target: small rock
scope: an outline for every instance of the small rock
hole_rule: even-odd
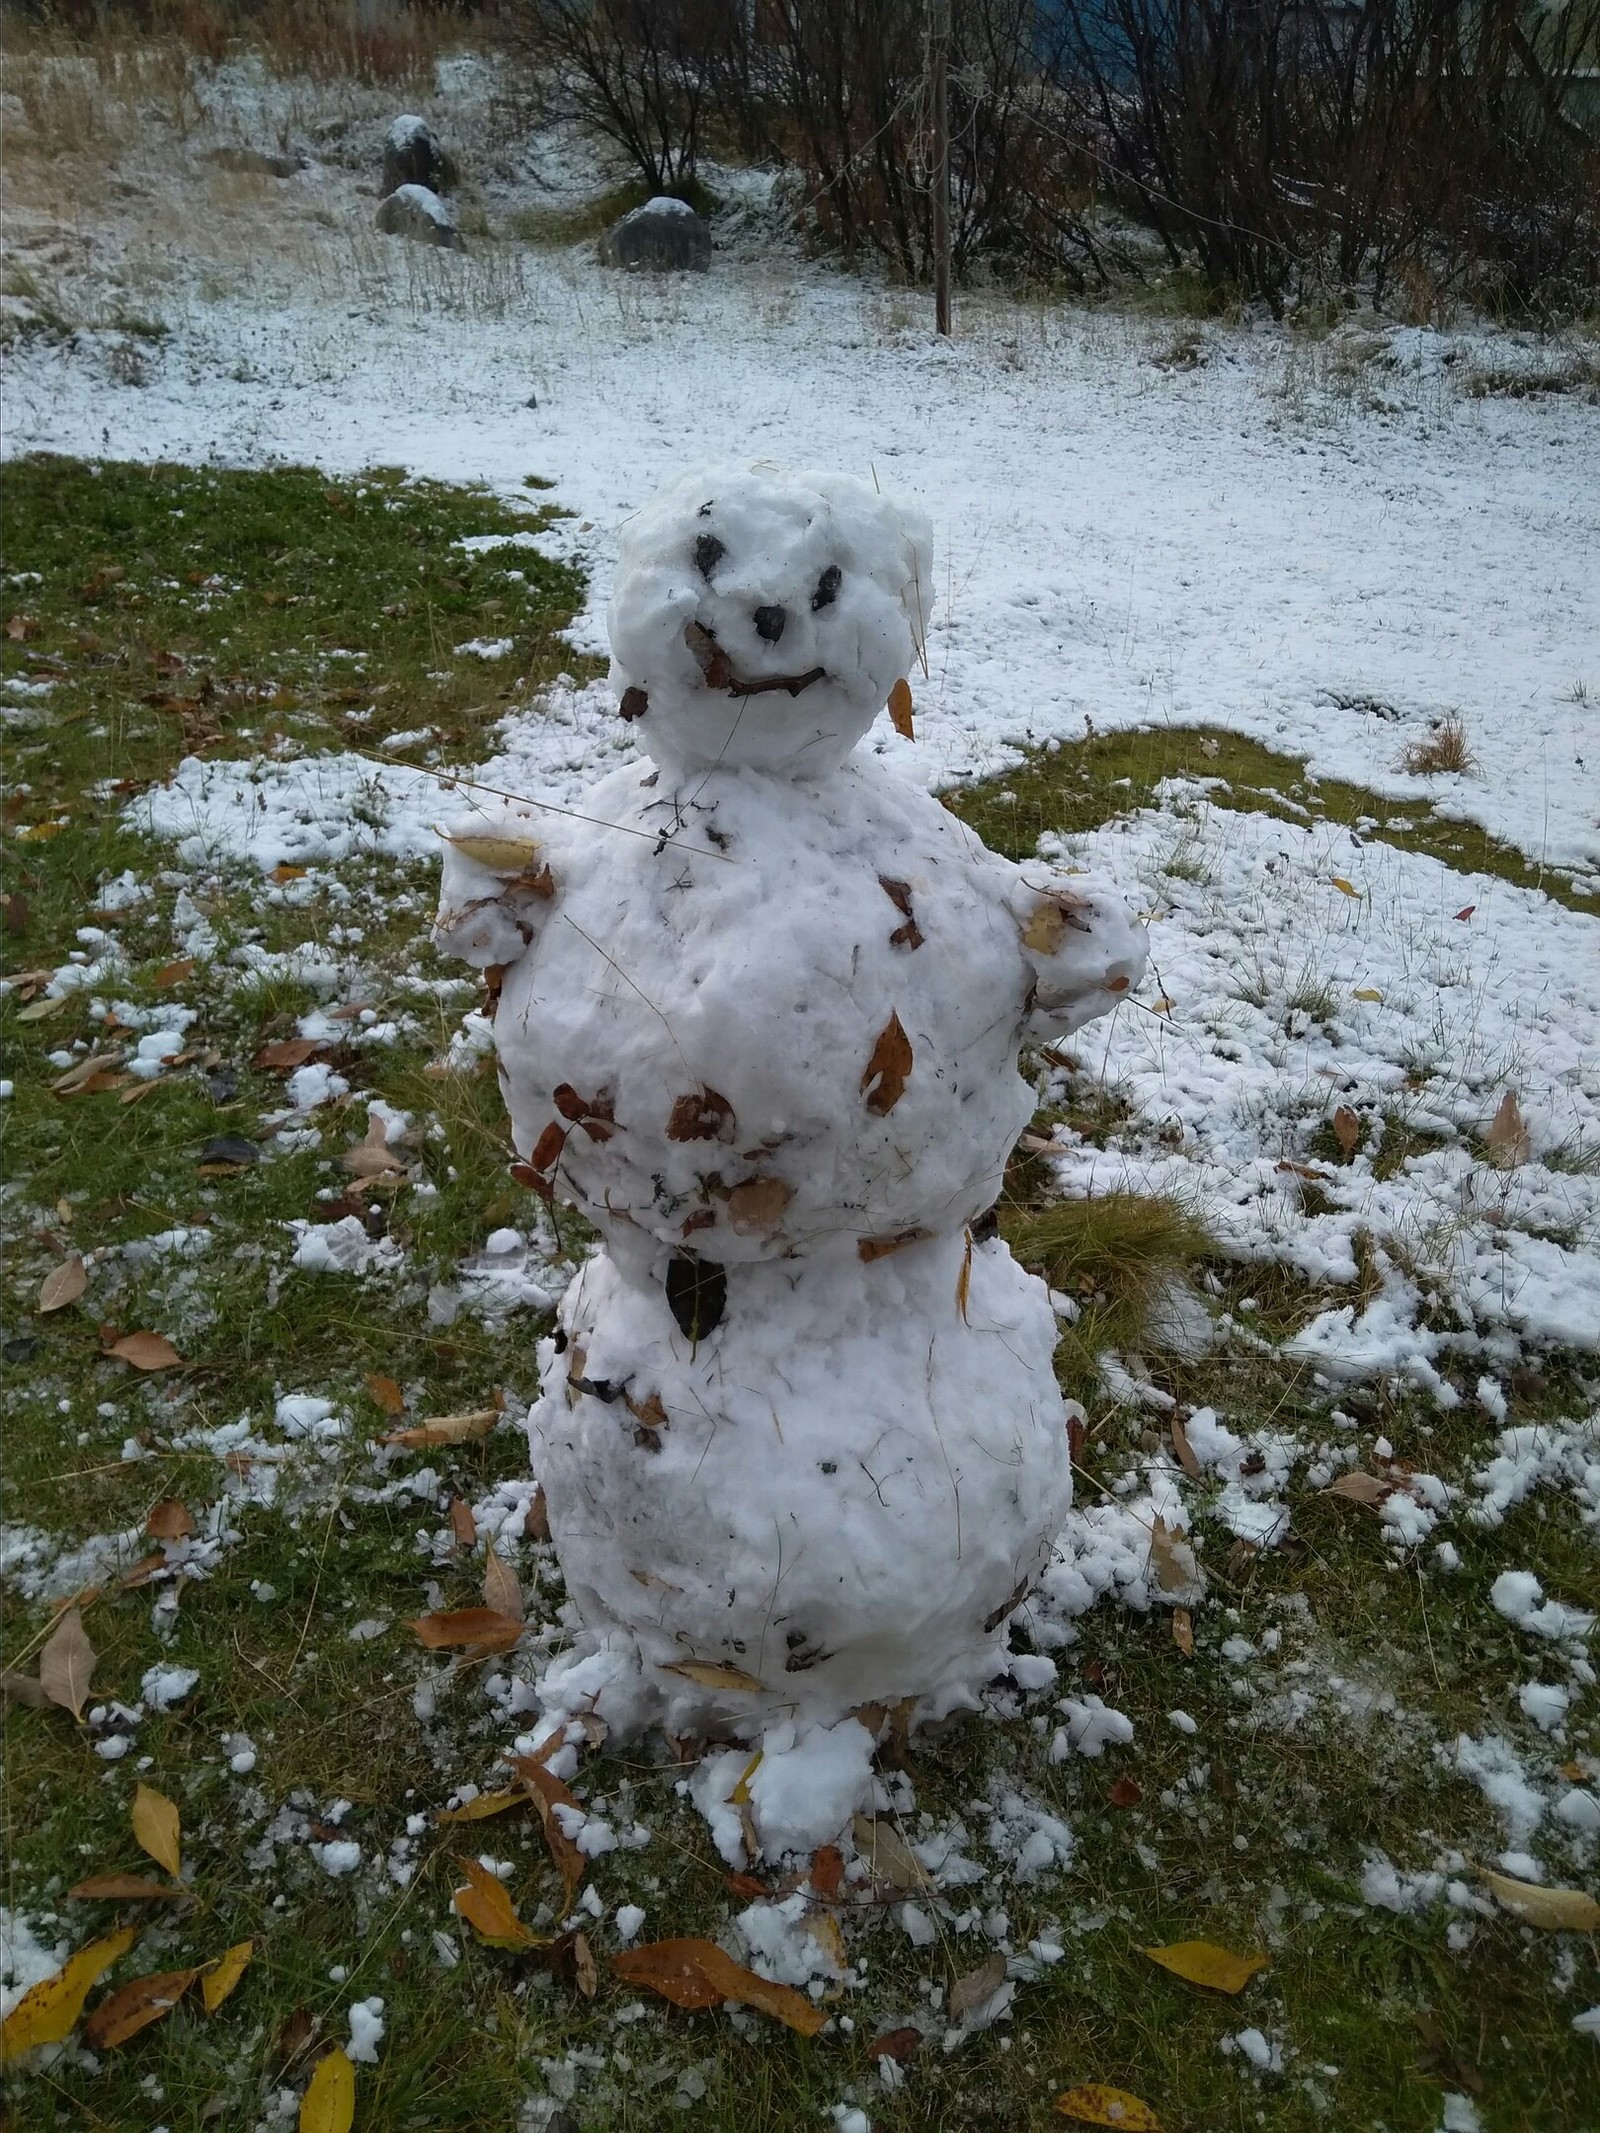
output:
[[[393,121],[386,136],[383,157],[382,189],[386,196],[408,185],[420,186],[436,193],[453,190],[459,175],[454,159],[444,150],[428,122],[417,114],[404,114]]]
[[[421,184],[407,182],[379,202],[374,225],[381,233],[399,235],[415,241],[460,250],[466,248],[451,210],[434,192]]]
[[[660,195],[622,217],[601,242],[601,256],[605,263],[622,268],[704,272],[710,269],[712,254],[711,229],[686,202]]]

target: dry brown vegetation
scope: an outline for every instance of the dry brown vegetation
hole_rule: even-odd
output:
[[[1467,774],[1478,767],[1464,727],[1458,715],[1450,714],[1440,719],[1425,738],[1411,743],[1404,750],[1403,767],[1412,774],[1431,775],[1444,773]]]

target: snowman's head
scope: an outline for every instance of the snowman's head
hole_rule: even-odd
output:
[[[824,773],[843,761],[921,653],[931,592],[931,531],[923,514],[880,495],[870,484],[843,474],[786,473],[765,466],[718,468],[684,477],[658,494],[623,529],[609,617],[613,683],[647,753],[674,770],[746,766],[803,776]]]

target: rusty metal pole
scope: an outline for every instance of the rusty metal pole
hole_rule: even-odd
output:
[[[951,330],[950,272],[950,155],[948,98],[948,47],[950,35],[950,0],[931,0],[930,41],[933,139],[933,235],[936,313],[936,332],[949,337]]]

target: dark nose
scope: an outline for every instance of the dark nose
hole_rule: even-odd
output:
[[[753,621],[758,636],[767,643],[775,644],[782,638],[787,618],[786,610],[779,606],[764,606],[754,611]]]

